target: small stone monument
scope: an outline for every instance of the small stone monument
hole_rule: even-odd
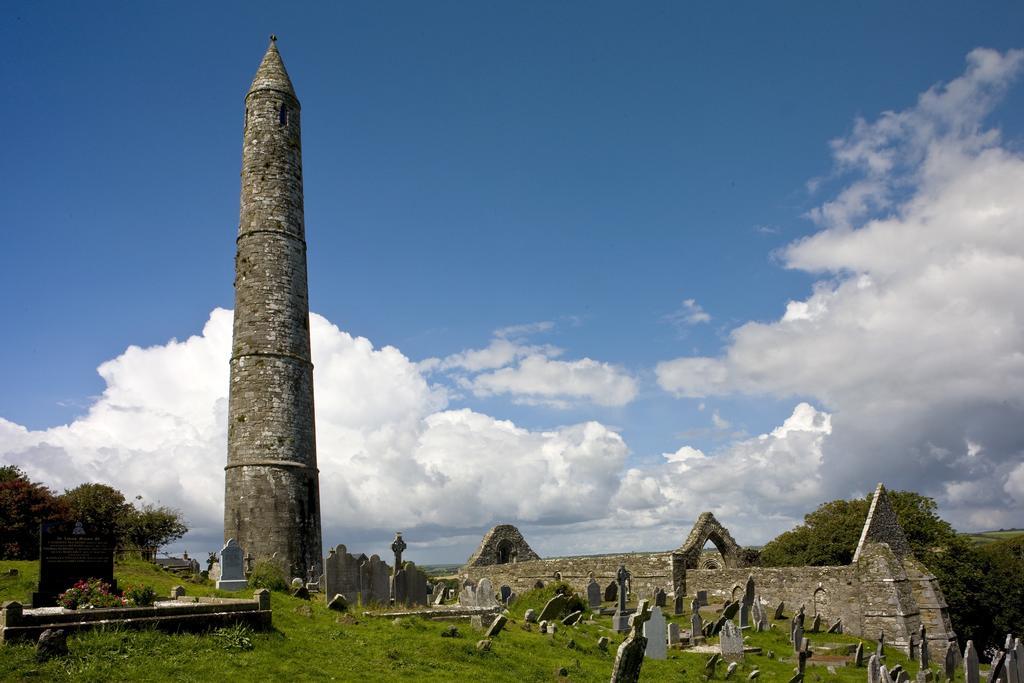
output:
[[[681,641],[681,637],[679,625],[674,622],[670,622],[667,627],[667,642],[669,647],[677,646]]]
[[[234,538],[230,538],[221,550],[220,554],[221,574],[215,585],[218,590],[235,591],[246,589],[248,585],[243,568],[243,560],[244,554],[242,549]]]
[[[658,588],[654,593],[654,603],[656,607],[665,607],[667,603],[667,595],[663,588]]]
[[[655,606],[651,611],[650,617],[645,622],[643,628],[643,635],[648,640],[644,656],[653,659],[666,659],[667,655],[666,646],[666,621],[662,613],[661,607]]]
[[[592,609],[598,609],[601,607],[602,599],[602,591],[592,574],[587,586],[588,606]]]
[[[731,620],[727,620],[723,625],[719,635],[722,658],[727,661],[736,662],[743,660],[743,650],[744,646],[742,632]]]

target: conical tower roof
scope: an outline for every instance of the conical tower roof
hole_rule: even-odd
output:
[[[276,36],[272,35],[270,43],[252,82],[248,94],[262,90],[272,90],[285,93],[297,99],[292,84],[276,46]]]

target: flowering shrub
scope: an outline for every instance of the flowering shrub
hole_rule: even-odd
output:
[[[125,606],[128,602],[123,598],[111,592],[111,586],[97,578],[80,581],[56,598],[58,604],[67,609],[77,609],[81,607],[91,607],[96,608]]]
[[[122,596],[126,601],[126,605],[140,607],[153,605],[156,597],[156,593],[153,587],[146,585],[127,585],[123,591]]]

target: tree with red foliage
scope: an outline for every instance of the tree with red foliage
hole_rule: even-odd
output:
[[[30,481],[26,474],[14,466],[1,466],[0,471],[0,559],[34,559],[39,557],[39,530],[42,522],[63,520],[66,516],[66,507],[47,487]]]

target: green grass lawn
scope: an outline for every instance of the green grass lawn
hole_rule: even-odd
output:
[[[969,534],[966,535],[977,544],[987,544],[1019,536],[1024,535],[1024,529],[1010,529],[1008,530],[988,531]]]
[[[573,628],[561,627],[554,636],[542,636],[535,627],[527,631],[522,618],[526,608],[543,606],[551,589],[526,594],[512,606],[510,623],[493,641],[490,652],[478,652],[476,642],[483,637],[465,621],[437,622],[418,617],[397,619],[364,616],[360,610],[345,615],[327,610],[322,601],[303,601],[275,591],[271,599],[274,629],[260,634],[227,630],[205,635],[167,635],[154,631],[98,630],[71,636],[68,642],[71,653],[67,658],[37,665],[32,644],[0,646],[0,680],[152,681],[299,680],[382,681],[559,681],[558,669],[564,667],[574,681],[608,681],[620,636],[609,631],[609,616]],[[775,631],[749,634],[748,644],[764,648],[762,655],[748,655],[732,680],[745,680],[753,668],[761,669],[760,681],[788,681],[796,665],[787,639],[788,621],[779,621]],[[709,655],[670,650],[668,660],[644,662],[641,679],[652,681],[705,681],[704,667]],[[27,601],[37,580],[37,562],[0,562],[0,601]],[[120,583],[147,583],[165,596],[181,579],[144,562],[118,564],[115,575]],[[866,669],[838,668],[833,675],[823,666],[808,666],[806,681],[865,681]],[[811,643],[858,642],[851,636],[809,634]],[[895,650],[886,650],[890,665],[901,662],[913,678],[918,668]],[[221,595],[209,585],[184,584],[191,595]],[[597,640],[604,634],[613,640],[607,654],[597,647]],[[440,634],[454,622],[461,636],[444,639]],[[689,628],[689,616],[677,618],[682,628]],[[719,665],[715,679],[724,679],[725,665]],[[10,567],[21,571],[18,577],[5,576]],[[770,660],[767,650],[773,650],[779,656]]]

